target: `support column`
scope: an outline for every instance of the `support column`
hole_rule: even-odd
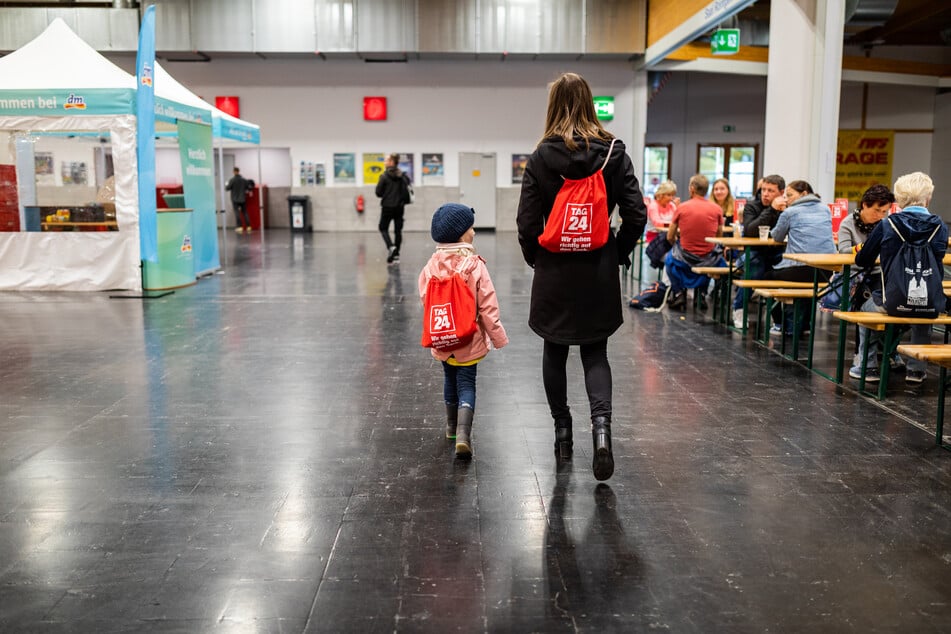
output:
[[[843,0],[771,0],[770,35],[763,162],[763,174],[778,173],[788,181],[802,179],[809,181],[825,202],[834,198],[835,174],[845,8]]]
[[[646,141],[647,113],[649,97],[648,82],[648,72],[642,69],[634,71],[633,84],[632,136],[629,142],[629,154],[634,164],[639,183],[642,179],[644,171],[644,153]]]

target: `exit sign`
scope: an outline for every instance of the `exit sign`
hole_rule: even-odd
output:
[[[711,38],[711,53],[715,55],[730,55],[735,54],[739,51],[740,45],[740,29],[720,29],[715,32]]]
[[[595,96],[593,99],[596,115],[599,120],[606,121],[614,120],[614,97],[610,96]]]

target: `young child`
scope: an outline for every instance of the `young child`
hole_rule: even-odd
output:
[[[447,439],[456,439],[455,452],[457,458],[470,459],[472,454],[471,430],[475,408],[477,364],[488,354],[490,344],[499,350],[509,342],[499,317],[499,307],[494,287],[483,259],[477,255],[472,244],[474,237],[474,212],[470,207],[456,203],[447,203],[435,211],[431,225],[431,237],[437,244],[437,249],[421,272],[418,282],[420,298],[424,304],[429,281],[434,276],[447,277],[457,270],[465,280],[475,299],[478,330],[468,344],[451,352],[432,349],[432,356],[442,362],[444,373],[444,397],[447,413]]]

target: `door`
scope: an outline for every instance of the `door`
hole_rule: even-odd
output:
[[[459,156],[459,174],[460,202],[471,207],[475,210],[475,229],[496,229],[496,153],[461,152]]]

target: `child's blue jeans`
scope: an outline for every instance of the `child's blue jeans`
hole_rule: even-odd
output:
[[[477,365],[463,366],[455,366],[442,361],[444,372],[444,400],[447,405],[475,409],[476,392]]]

